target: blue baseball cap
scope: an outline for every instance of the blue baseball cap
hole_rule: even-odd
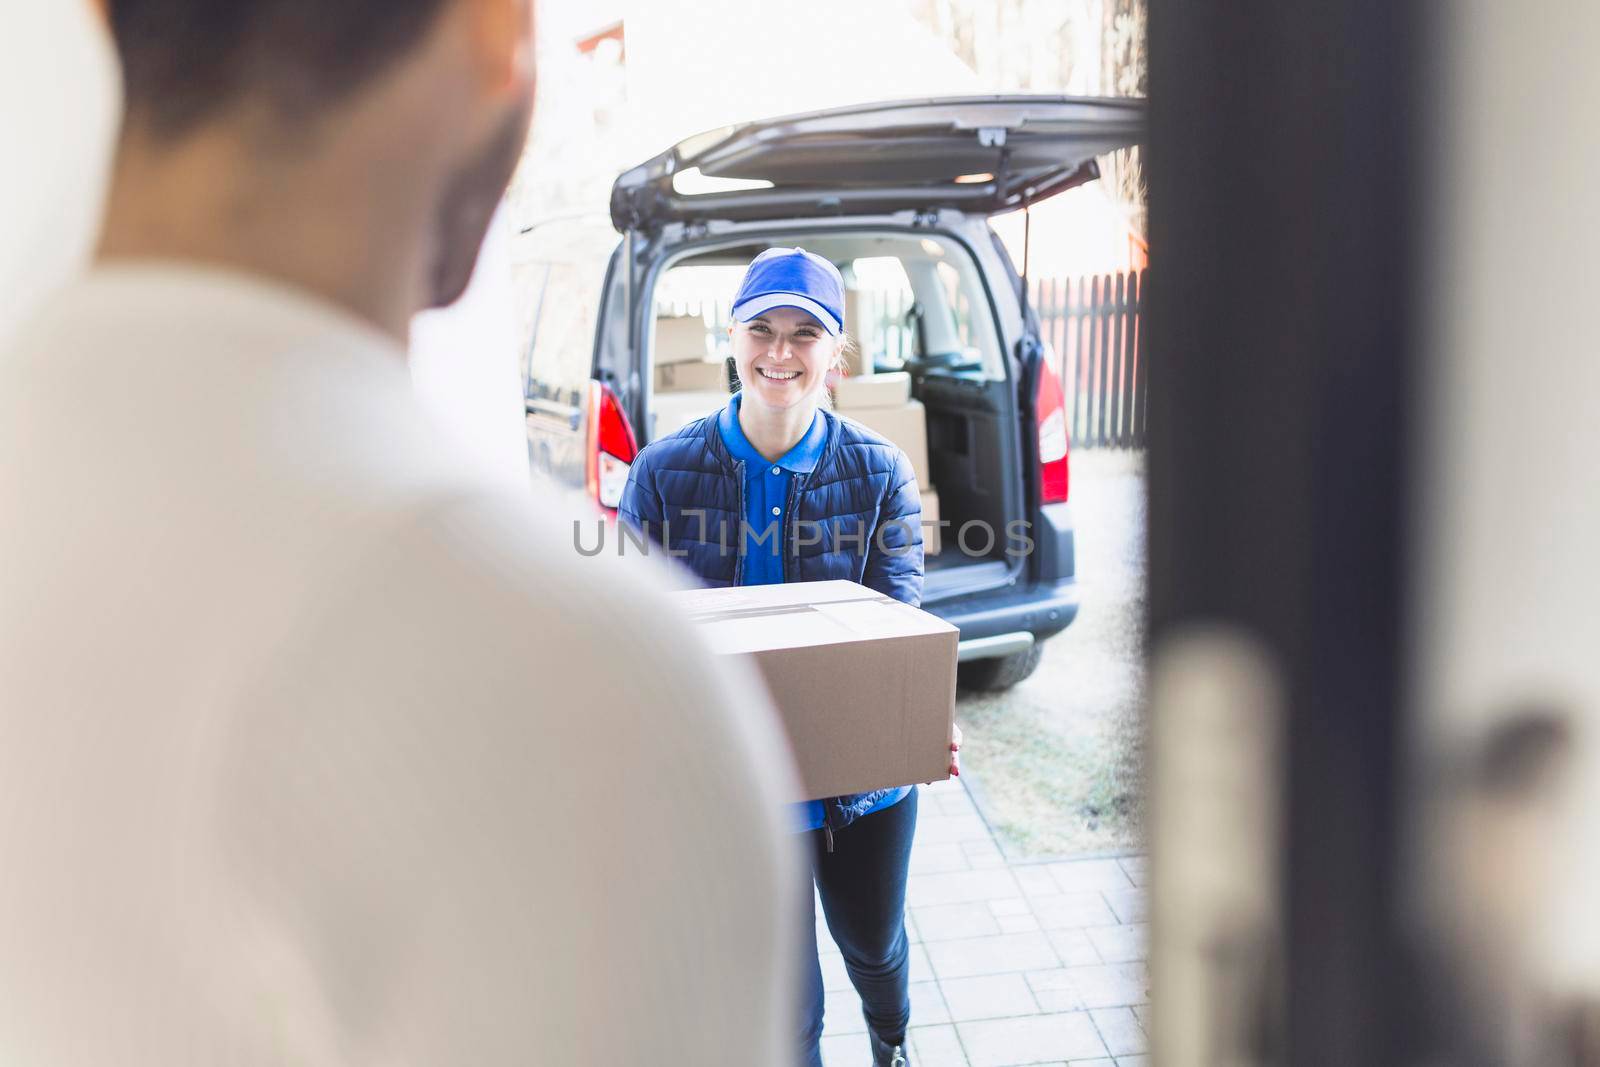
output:
[[[736,321],[747,322],[771,308],[790,307],[804,311],[816,318],[830,335],[837,336],[842,332],[845,303],[845,286],[839,270],[826,258],[800,248],[774,247],[763,252],[750,262],[733,304],[732,313]]]

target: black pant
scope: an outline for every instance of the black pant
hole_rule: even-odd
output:
[[[829,929],[841,951],[849,976],[862,1001],[865,1018],[872,1031],[889,1044],[902,1044],[910,1015],[908,985],[909,947],[904,925],[906,883],[917,813],[918,791],[915,787],[897,804],[866,816],[833,835],[834,851],[827,852],[823,830],[812,831],[812,876]],[[811,894],[807,892],[802,953],[802,1013],[800,1023],[800,1063],[808,1067],[822,1067],[819,1045],[823,1027],[824,988],[817,948]]]

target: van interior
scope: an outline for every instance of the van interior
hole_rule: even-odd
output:
[[[847,369],[830,377],[830,401],[837,413],[877,431],[907,451],[921,483],[927,556],[925,602],[1004,584],[1014,574],[1016,561],[1005,553],[1007,522],[1022,517],[1013,394],[990,302],[975,262],[962,244],[944,236],[900,233],[838,232],[776,235],[686,253],[665,265],[652,290],[654,325],[640,372],[647,389],[645,439],[653,440],[721,407],[736,386],[728,336],[732,296],[750,259],[769,246],[799,244],[837,264],[847,285],[846,332],[852,340]]]

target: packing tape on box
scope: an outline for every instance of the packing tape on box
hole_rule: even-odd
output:
[[[724,621],[747,618],[776,617],[815,612],[833,617],[822,609],[832,607],[837,604],[897,604],[901,602],[880,594],[873,597],[865,597],[851,600],[826,602],[821,604],[804,604],[776,607],[736,608],[712,610],[696,610],[690,607],[685,614],[696,623]]]

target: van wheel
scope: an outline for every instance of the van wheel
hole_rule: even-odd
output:
[[[960,664],[958,668],[958,685],[963,688],[978,691],[995,692],[1009,689],[1026,679],[1036,670],[1041,658],[1043,641],[1036,641],[1029,650],[997,658],[974,660]]]

